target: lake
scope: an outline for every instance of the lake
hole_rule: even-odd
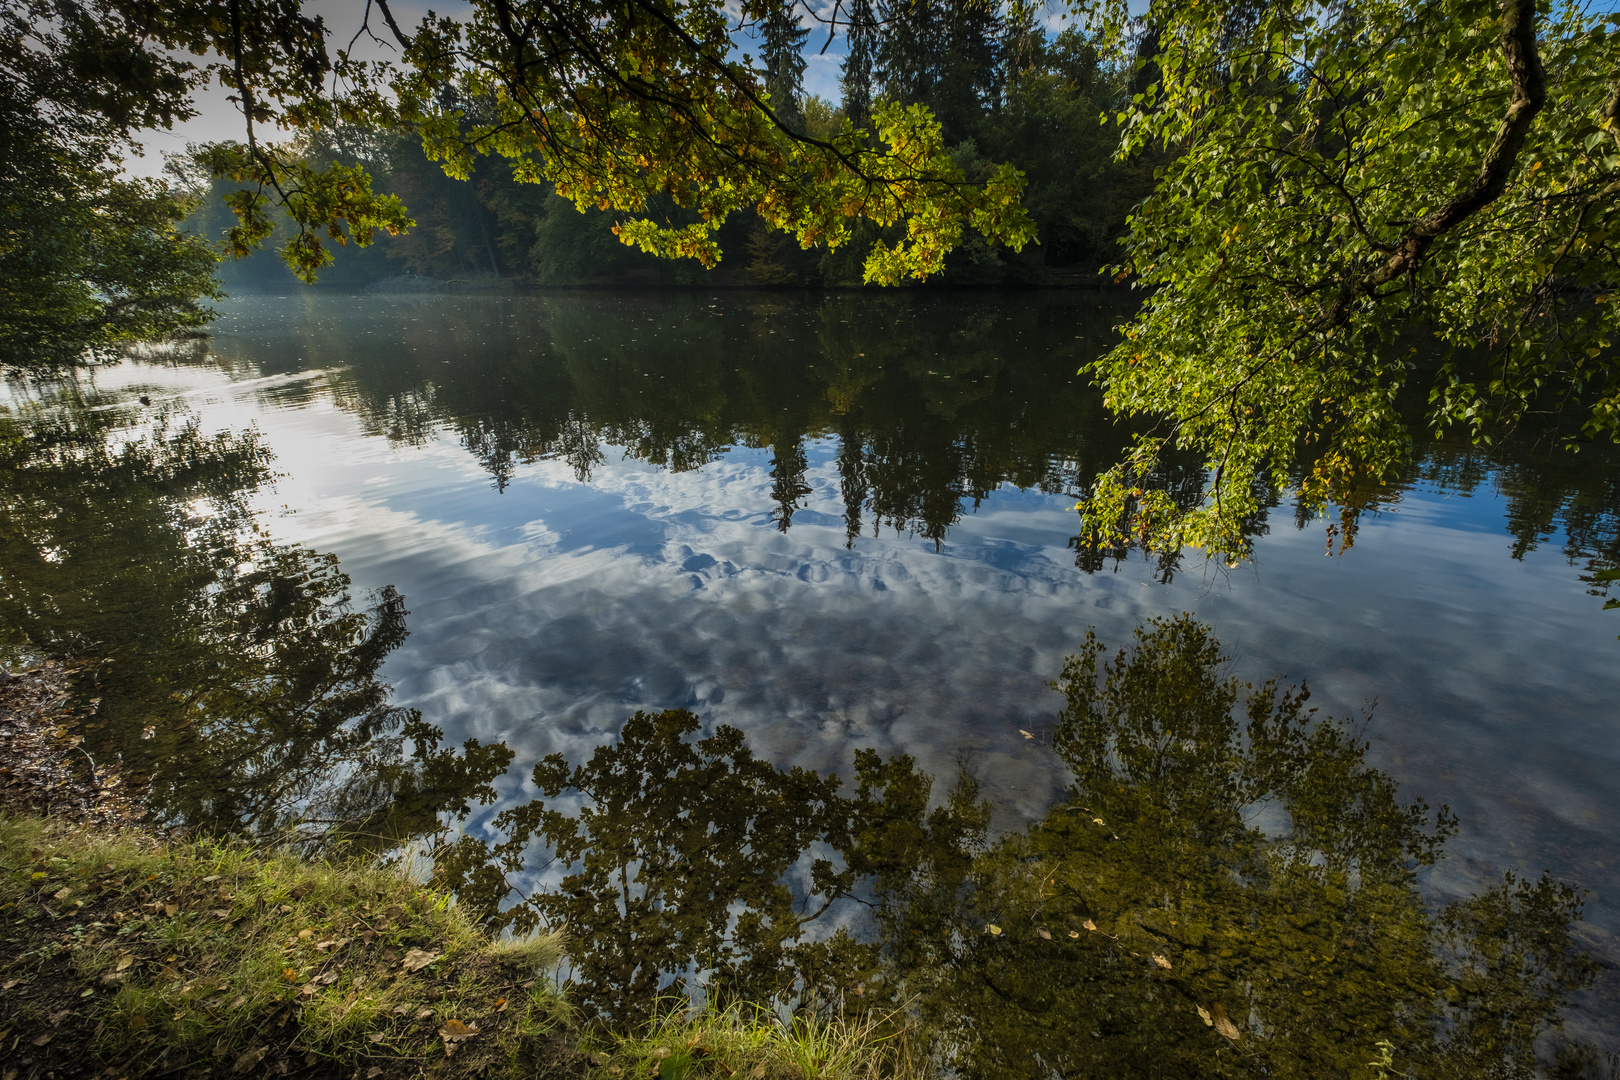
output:
[[[1082,722],[1054,683],[1091,628],[1112,657],[1148,619],[1191,612],[1225,648],[1218,676],[1310,686],[1310,707],[1354,722],[1331,755],[1456,818],[1439,861],[1389,862],[1392,896],[1409,887],[1428,911],[1543,872],[1581,891],[1586,908],[1571,938],[1599,964],[1593,989],[1576,993],[1566,1033],[1606,1051],[1620,1049],[1613,971],[1620,920],[1620,619],[1590,578],[1620,561],[1620,460],[1601,446],[1570,455],[1531,432],[1487,452],[1420,436],[1407,480],[1366,494],[1346,550],[1286,499],[1253,524],[1255,560],[1235,568],[1132,550],[1099,555],[1074,548],[1076,494],[1129,440],[1077,368],[1104,348],[1128,309],[1111,296],[1084,293],[730,293],[243,297],[226,302],[206,347],[98,371],[74,393],[11,386],[6,407],[36,427],[67,403],[106,424],[109,440],[134,439],[158,416],[211,433],[256,431],[265,474],[240,484],[241,514],[197,513],[185,537],[255,521],[274,542],[334,556],[357,600],[391,585],[409,635],[376,655],[395,706],[418,710],[451,747],[472,738],[513,752],[490,804],[470,806],[468,835],[537,794],[530,770],[550,754],[581,767],[638,711],[691,710],[705,735],[734,727],[760,761],[853,779],[856,750],[907,756],[935,780],[931,806],[965,773],[989,805],[975,904],[1018,866],[1063,864],[1054,810],[1117,781],[1086,780],[1084,731],[1125,753]],[[1181,1002],[1120,994],[1114,1021],[1080,1020],[1037,1006],[948,1049],[964,1075],[1012,1068],[983,1046],[1016,1046],[1020,1031],[1085,1027],[1085,1047],[1022,1049],[1038,1075],[1084,1075],[1142,1052],[1125,1032],[1164,1030],[1155,1008],[1227,1050],[1200,989]],[[1303,765],[1250,789],[1220,850],[1271,859],[1261,841],[1304,813]],[[926,923],[912,891],[910,917],[940,971],[1035,962],[963,951],[972,906]],[[956,988],[911,988],[940,1029],[1008,1007],[975,998]],[[114,592],[152,540],[121,539],[117,564],[88,524],[77,542]],[[1185,779],[1163,797],[1106,795],[1139,819],[1189,823]],[[1222,768],[1247,778],[1283,766],[1257,761],[1250,736],[1215,732]],[[515,878],[527,889],[556,887],[565,870],[536,848]],[[975,948],[1013,949],[1012,920],[989,914]],[[795,897],[817,891],[798,848],[782,865]],[[1345,881],[1373,881],[1375,857],[1351,844]],[[1031,915],[1032,949],[1076,939]],[[863,940],[897,933],[893,921],[861,929],[858,910],[840,922]],[[1429,1018],[1427,1027],[1460,1045],[1466,1021]],[[1175,955],[1130,986],[1192,969]],[[1049,910],[1009,884],[1007,910]],[[1260,976],[1228,970],[1209,985],[1253,987]],[[1041,978],[1054,986],[1083,968],[1067,961]],[[1176,934],[1134,915],[1129,933]],[[1251,1001],[1246,1023],[1265,1033],[1266,1009]],[[1196,494],[1195,467],[1165,479]],[[1093,850],[1092,881],[1118,848]],[[108,744],[138,755],[128,729]],[[73,564],[46,553],[40,575]]]

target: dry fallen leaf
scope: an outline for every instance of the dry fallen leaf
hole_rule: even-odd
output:
[[[504,997],[498,998],[495,1006],[495,1010],[497,1013],[504,1012],[508,1006],[508,1000]]]
[[[258,1065],[268,1052],[268,1048],[260,1047],[261,1048],[250,1049],[239,1057],[232,1068],[233,1073],[244,1073]]]
[[[245,995],[240,995],[230,1003],[229,1008],[233,1010],[240,1008],[247,1000]]]
[[[1019,733],[1027,740],[1031,740],[1035,738],[1034,734],[1024,729],[1019,729]]]
[[[1208,1010],[1201,1006],[1197,1006],[1196,1011],[1201,1020],[1208,1026],[1212,1025],[1213,1021]]]
[[[314,982],[310,982],[301,987],[300,991],[303,996],[312,996],[318,993],[319,988]]]
[[[1096,931],[1097,928],[1094,922],[1088,918],[1083,924],[1084,929],[1088,931]]]
[[[316,944],[315,947],[318,951],[324,951],[335,946],[338,942],[329,939]]]
[[[297,937],[301,940],[308,940],[314,936],[312,929],[305,928],[298,932]]]
[[[71,888],[64,887],[53,894],[53,899],[59,901],[66,899],[73,894]]]
[[[411,949],[405,955],[402,965],[408,972],[417,972],[424,968],[438,959],[440,954],[435,952],[429,952],[418,949]]]
[[[30,1042],[34,1046],[43,1046],[50,1042],[53,1037],[53,1033],[47,1032],[36,1037]]]
[[[368,1040],[372,1043],[381,1043],[386,1037],[386,1033],[379,1032],[368,1035]]]
[[[9,990],[15,986],[21,980],[13,978],[6,981],[2,984],[0,984],[0,990]]]
[[[134,955],[128,950],[118,950],[115,954],[115,959],[114,970],[117,972],[125,971],[135,963]]]
[[[382,1075],[383,1069],[377,1066],[374,1066],[369,1068],[366,1075],[368,1080],[373,1080],[377,1077]]]
[[[1079,938],[1080,936],[1079,932],[1070,930],[1069,935],[1070,938]]]
[[[1211,1006],[1210,1013],[1212,1020],[1212,1025],[1217,1033],[1231,1041],[1237,1041],[1239,1037],[1239,1031],[1225,1013],[1222,1007],[1217,1003]]]
[[[1153,954],[1152,959],[1155,965],[1159,967],[1167,970],[1172,968],[1172,962],[1165,957],[1158,954]]]
[[[1098,818],[1093,818],[1093,823],[1100,825],[1105,825],[1104,819]]]
[[[1049,930],[1042,928],[1037,930],[1038,935],[1045,940],[1051,940],[1052,936]]]
[[[988,924],[986,928],[989,933],[994,936],[999,936],[1002,932],[1002,928],[994,924]]]
[[[477,1035],[480,1031],[476,1025],[467,1025],[456,1019],[450,1019],[439,1029],[438,1033],[445,1046],[447,1057],[452,1055],[458,1044]]]

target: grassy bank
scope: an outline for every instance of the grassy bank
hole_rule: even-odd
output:
[[[756,1080],[834,1080],[918,1075],[901,1039],[880,1037],[874,1027],[834,1022],[784,1028],[771,1013],[744,1009],[698,1015],[676,1014],[645,1032],[615,1035],[581,1026],[548,974],[562,960],[564,944],[556,935],[500,943],[469,922],[446,897],[373,863],[320,863],[213,841],[164,841],[136,831],[112,832],[46,818],[4,815],[0,827],[0,1080],[143,1077],[282,1076],[385,1078],[412,1076],[636,1077],[743,1076]]]

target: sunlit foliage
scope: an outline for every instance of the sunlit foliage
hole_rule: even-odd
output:
[[[1612,365],[1615,197],[1620,191],[1620,86],[1614,79],[1620,47],[1613,17],[1576,4],[1536,5],[1528,1],[1233,3],[1153,4],[1141,19],[1158,44],[1133,103],[1114,117],[1125,133],[1121,153],[1161,146],[1175,155],[1134,217],[1120,274],[1147,290],[1141,312],[1125,326],[1125,340],[1096,366],[1112,409],[1164,420],[1081,504],[1088,528],[1100,544],[1131,535],[1237,559],[1250,550],[1239,526],[1266,487],[1290,490],[1317,509],[1357,484],[1389,482],[1410,456],[1413,433],[1395,400],[1430,349],[1444,354],[1420,428],[1456,425],[1483,441],[1538,409],[1564,410],[1566,440],[1607,437],[1620,430]],[[1172,446],[1193,450],[1207,462],[1203,499],[1182,508],[1147,482],[1156,456]],[[1123,5],[1086,5],[1112,26],[1123,25]]]

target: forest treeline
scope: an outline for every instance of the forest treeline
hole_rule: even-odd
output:
[[[1125,105],[1144,77],[1134,66],[1107,61],[1096,41],[1073,29],[1052,35],[1024,15],[1003,14],[966,0],[859,0],[849,9],[840,101],[804,93],[806,28],[799,25],[790,2],[739,43],[755,54],[775,109],[787,125],[812,138],[830,138],[846,121],[870,129],[872,108],[880,101],[927,105],[938,119],[956,161],[971,182],[982,182],[1000,162],[1009,161],[1028,178],[1023,198],[1038,226],[1038,241],[1019,252],[991,245],[970,228],[935,281],[952,285],[1092,284],[1098,268],[1112,261],[1131,206],[1151,192],[1153,161],[1143,156],[1125,163],[1114,160],[1118,131],[1103,120]],[[404,275],[447,281],[511,279],[542,285],[701,286],[705,285],[846,286],[861,284],[865,256],[884,232],[864,221],[851,244],[803,249],[790,234],[770,228],[753,212],[733,216],[719,234],[724,259],[711,271],[692,260],[660,260],[621,243],[612,228],[626,215],[604,210],[581,212],[545,184],[519,182],[505,158],[480,156],[467,180],[454,179],[425,154],[416,133],[339,125],[302,136],[301,152],[316,169],[338,162],[365,167],[377,191],[398,195],[417,224],[398,236],[381,235],[370,247],[344,246],[321,275],[322,285],[353,288]],[[236,221],[221,197],[236,186],[194,163],[176,159],[169,170],[195,196],[187,229],[216,241]],[[274,252],[285,236],[274,236],[256,255],[220,267],[226,287],[287,286],[294,280]],[[677,221],[692,213],[669,204],[662,215]],[[481,104],[469,96],[459,103],[473,117]]]

